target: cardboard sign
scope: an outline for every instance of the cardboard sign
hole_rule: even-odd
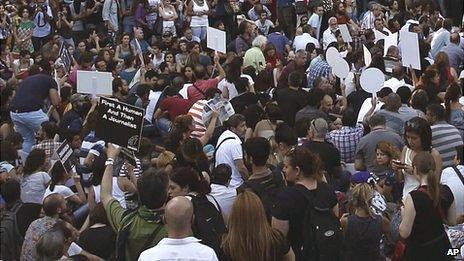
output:
[[[225,54],[226,52],[226,33],[223,31],[211,27],[207,27],[207,47],[214,50]]]
[[[401,35],[401,46],[402,62],[403,66],[409,68],[411,65],[413,69],[421,70],[421,67],[418,36],[417,33],[407,32],[403,32]]]
[[[140,144],[143,125],[144,109],[139,108],[131,105],[114,100],[102,97],[100,100],[100,104],[98,108],[99,120],[96,127],[96,136],[101,139],[127,148],[134,151],[138,151]]]
[[[341,33],[343,39],[345,43],[348,43],[353,41],[348,28],[346,24],[339,24],[338,27]]]
[[[334,75],[342,79],[344,79],[348,76],[350,69],[348,63],[343,59],[339,59],[332,67],[332,71]]]
[[[57,148],[56,153],[59,159],[63,165],[67,173],[70,173],[75,171],[75,167],[73,163],[71,161],[70,156],[72,155],[73,151],[71,147],[69,145],[67,141],[63,141],[60,146]]]
[[[65,45],[66,44],[62,43],[59,53],[59,57],[63,63],[67,72],[69,72],[72,66],[72,57]]]
[[[112,95],[112,79],[113,81],[112,73],[108,72],[85,71],[77,70],[77,93],[83,93],[95,95]]]
[[[386,37],[384,41],[384,56],[386,56],[388,49],[391,46],[398,46],[398,33],[394,33]]]
[[[375,94],[382,89],[383,86],[385,81],[385,76],[382,71],[377,68],[369,68],[365,70],[361,74],[360,78],[360,82],[361,86],[365,91],[370,93]]]
[[[363,50],[365,66],[367,67],[371,64],[372,60],[372,56],[368,48],[364,45],[363,46]]]
[[[338,51],[335,47],[329,47],[326,51],[326,60],[328,64],[332,67],[341,59],[340,53]]]

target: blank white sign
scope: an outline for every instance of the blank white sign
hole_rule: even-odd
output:
[[[226,33],[223,31],[215,28],[209,27],[207,29],[207,47],[214,50],[222,53],[226,53]]]
[[[402,63],[404,67],[408,67],[408,69],[411,65],[413,69],[421,70],[420,56],[419,49],[418,35],[416,33],[408,32],[403,32],[401,35],[401,45]]]
[[[112,95],[112,82],[113,78],[111,73],[107,72],[85,71],[77,70],[77,93],[84,93],[96,95]]]

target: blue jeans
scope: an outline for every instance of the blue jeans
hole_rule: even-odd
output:
[[[206,39],[207,31],[207,27],[205,26],[202,26],[198,27],[191,27],[192,33],[195,36],[199,37],[201,41]]]
[[[172,123],[169,119],[165,118],[161,118],[155,121],[157,122],[155,123],[162,136],[164,136],[168,134],[171,129]]]
[[[23,145],[23,151],[25,155],[28,155],[31,149],[35,142],[35,134],[39,129],[42,123],[49,120],[49,117],[41,109],[36,111],[21,113],[10,112],[11,118],[17,131],[20,133],[24,140]]]

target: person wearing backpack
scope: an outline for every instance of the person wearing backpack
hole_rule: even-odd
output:
[[[106,165],[101,184],[101,201],[105,209],[110,225],[117,233],[117,240],[116,251],[117,260],[137,260],[141,252],[156,244],[163,238],[167,236],[167,232],[163,223],[164,205],[167,199],[168,184],[169,180],[165,172],[149,168],[143,172],[137,183],[137,187],[139,198],[139,208],[134,211],[124,209],[119,202],[112,196],[113,170],[113,166],[120,152],[121,148],[109,143],[108,144]]]
[[[188,167],[181,167],[173,170],[170,176],[169,195],[171,199],[178,196],[186,196],[193,203],[194,216],[195,218],[192,227],[194,237],[201,239],[201,243],[213,248],[218,257],[222,257],[220,248],[222,236],[226,231],[226,228],[220,206],[214,197],[210,195],[211,189],[208,182],[201,173],[200,174],[192,168]]]
[[[271,216],[270,213],[275,201],[277,194],[283,190],[285,186],[281,172],[274,172],[269,169],[266,163],[270,153],[270,145],[268,140],[262,137],[254,137],[248,139],[244,145],[247,158],[247,162],[251,163],[252,167],[252,173],[248,180],[247,180],[238,188],[238,192],[243,192],[246,188],[250,188],[261,200],[264,206],[268,220]]]
[[[272,212],[272,227],[277,229],[283,233],[289,241],[291,246],[295,253],[296,260],[339,260],[342,246],[342,233],[339,220],[337,216],[338,212],[337,198],[333,189],[327,184],[321,181],[323,176],[322,171],[321,162],[318,156],[303,147],[298,147],[290,150],[284,158],[284,171],[286,179],[289,183],[295,183],[295,185],[284,189],[281,193],[278,194]]]
[[[200,240],[192,236],[192,224],[194,211],[192,202],[184,196],[179,196],[172,199],[166,204],[165,215],[165,220],[168,232],[168,237],[161,240],[156,246],[141,253],[139,261],[166,260],[217,261],[218,259],[213,249],[200,243]]]

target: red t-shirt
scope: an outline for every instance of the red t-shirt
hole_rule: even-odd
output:
[[[160,109],[164,111],[167,111],[172,122],[177,116],[187,114],[189,110],[193,104],[190,100],[184,99],[178,96],[173,96],[175,97],[168,97],[163,100],[160,105]]]
[[[192,104],[198,101],[199,100],[205,99],[204,92],[205,94],[207,90],[211,88],[217,88],[218,82],[217,78],[212,78],[214,79],[202,80],[197,80],[194,84],[195,86],[191,85],[193,86],[188,87],[187,94],[188,92],[188,98],[192,103]]]

